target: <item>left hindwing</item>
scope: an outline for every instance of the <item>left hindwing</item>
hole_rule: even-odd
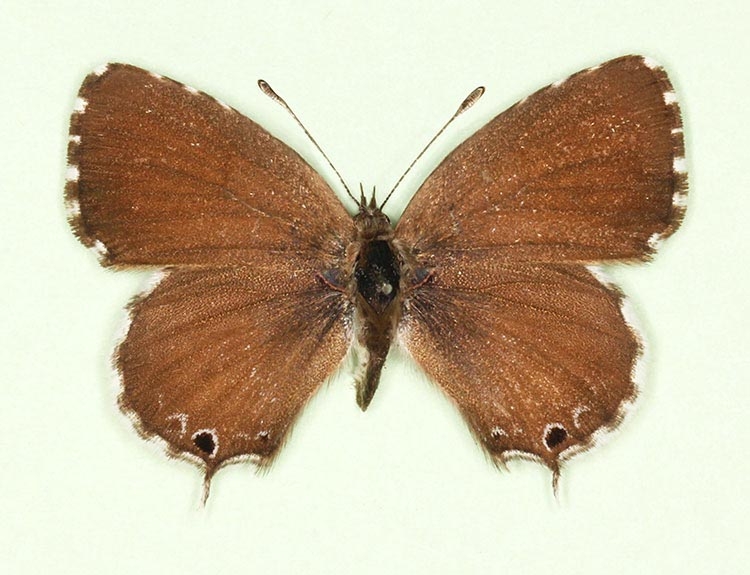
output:
[[[325,288],[320,282],[307,280],[315,277],[316,270],[303,261],[288,257],[285,261],[257,262],[253,265],[211,269],[189,268],[170,270],[150,294],[136,300],[130,307],[131,322],[125,338],[116,351],[115,363],[121,382],[120,407],[134,418],[140,431],[148,437],[157,436],[165,440],[172,454],[193,456],[205,464],[208,478],[221,464],[240,456],[252,456],[260,464],[273,459],[307,400],[339,365],[349,346],[345,327],[351,310],[339,293]]]

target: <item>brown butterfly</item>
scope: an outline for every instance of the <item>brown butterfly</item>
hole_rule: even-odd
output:
[[[357,402],[364,411],[373,398],[390,347],[400,344],[456,404],[479,444],[499,463],[519,454],[544,462],[558,477],[561,461],[592,444],[602,431],[616,427],[637,393],[634,375],[643,346],[623,310],[623,296],[592,264],[649,260],[659,243],[679,226],[686,204],[686,174],[680,113],[667,74],[646,57],[626,56],[583,71],[539,91],[500,114],[453,151],[422,184],[394,228],[378,204],[361,194],[356,215],[350,216],[323,179],[298,154],[231,107],[186,85],[129,65],[110,64],[85,78],[71,119],[66,201],[75,235],[99,254],[103,266],[159,268],[155,282],[129,305],[130,324],[113,357],[122,385],[119,403],[145,437],[163,439],[173,455],[187,456],[206,467],[206,488],[218,467],[243,457],[265,466],[278,452],[305,403],[351,350],[357,360]],[[474,103],[475,92],[456,114]],[[285,105],[263,82],[264,90]]]

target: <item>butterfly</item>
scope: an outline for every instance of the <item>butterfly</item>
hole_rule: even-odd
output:
[[[672,85],[663,69],[642,56],[624,56],[578,73],[533,93],[493,119],[449,154],[418,189],[394,227],[376,200],[361,193],[352,217],[321,176],[292,149],[228,105],[186,85],[130,65],[109,63],[84,79],[71,117],[65,198],[72,229],[82,243],[96,251],[104,267],[157,269],[149,288],[129,303],[129,323],[112,359],[122,387],[118,403],[144,437],[162,439],[171,455],[191,458],[205,469],[205,490],[219,467],[244,458],[266,466],[278,453],[305,404],[350,352],[355,358],[356,401],[364,411],[373,399],[389,349],[399,344],[458,407],[477,443],[499,464],[519,455],[541,461],[558,477],[563,460],[592,446],[603,432],[616,427],[637,394],[636,374],[642,352],[641,338],[631,324],[622,292],[602,275],[598,264],[647,261],[681,222],[685,209],[687,186],[681,117]],[[265,83],[260,86],[283,103]]]

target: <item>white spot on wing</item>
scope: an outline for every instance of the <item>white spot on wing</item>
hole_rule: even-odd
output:
[[[159,80],[163,80],[163,76],[155,72],[149,72],[150,75],[154,78]]]
[[[667,91],[663,93],[664,102],[668,105],[673,104],[677,102],[677,98],[675,92],[671,91]]]
[[[655,70],[661,69],[662,68],[659,63],[654,60],[654,59],[647,57],[643,57],[642,60],[644,64],[645,65],[649,68]]]
[[[78,166],[73,165],[69,165],[66,170],[66,174],[65,175],[66,181],[71,182],[77,182],[79,178],[80,174]]]
[[[673,194],[672,201],[672,206],[679,207],[683,208],[687,206],[687,193],[677,193]]]
[[[662,242],[662,233],[653,233],[649,238],[647,242],[648,245],[651,249],[656,250],[658,249]]]
[[[109,65],[105,63],[105,64],[99,66],[94,69],[93,72],[95,75],[100,76],[104,74],[108,69]]]
[[[68,139],[69,142],[76,143],[80,143],[81,141],[81,136],[79,135],[70,135]]]
[[[687,165],[686,158],[682,157],[675,157],[673,161],[673,170],[678,173],[682,173],[683,174],[687,172]]]
[[[83,98],[79,97],[77,97],[75,101],[74,106],[73,108],[74,112],[79,113],[79,114],[84,112],[88,104],[87,100]]]
[[[65,205],[68,218],[73,219],[79,217],[81,212],[80,208],[80,204],[77,198],[71,198],[66,200]]]
[[[100,261],[105,260],[108,254],[108,251],[105,245],[101,241],[96,239],[90,249],[96,254]]]

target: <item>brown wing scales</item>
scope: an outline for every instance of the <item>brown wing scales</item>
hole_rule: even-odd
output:
[[[306,401],[339,364],[349,346],[345,324],[352,312],[341,293],[327,288],[319,279],[321,272],[340,266],[353,231],[352,220],[320,176],[292,150],[247,118],[212,97],[169,79],[129,65],[112,64],[85,79],[71,120],[66,199],[71,224],[82,243],[97,250],[104,265],[168,267],[164,278],[149,295],[141,296],[130,305],[130,326],[114,357],[121,384],[120,405],[146,437],[162,437],[172,454],[187,456],[205,465],[208,479],[224,463],[247,455],[262,464],[272,460]]]
[[[591,445],[601,431],[615,427],[637,392],[633,374],[641,353],[641,341],[622,311],[623,295],[582,264],[650,258],[659,243],[679,226],[685,207],[686,181],[681,118],[672,87],[664,71],[642,56],[626,56],[579,73],[535,93],[495,118],[448,156],[427,179],[411,201],[397,227],[396,237],[403,245],[414,246],[415,266],[429,270],[429,280],[406,296],[401,340],[416,360],[456,403],[480,443],[499,461],[521,454],[540,459],[557,473],[562,459]]]
[[[622,296],[616,289],[603,286],[591,272],[580,266],[522,264],[511,266],[495,263],[483,266],[472,264],[448,268],[411,298],[401,334],[402,341],[420,366],[456,402],[479,441],[492,454],[501,459],[518,451],[534,456],[556,469],[562,453],[586,447],[599,429],[617,424],[623,406],[635,398],[636,388],[631,375],[641,350],[637,334],[628,326],[621,310]]]
[[[241,267],[171,270],[151,293],[131,304],[131,322],[127,335],[116,352],[115,361],[122,385],[120,401],[123,410],[133,415],[145,436],[161,436],[174,454],[188,454],[204,462],[209,476],[226,461],[242,456],[251,456],[259,463],[268,462],[277,452],[299,412],[321,383],[336,369],[349,347],[343,324],[350,310],[341,294],[325,288],[316,280],[315,269],[290,259]]]
[[[677,228],[683,215],[686,186],[682,125],[674,93],[665,72],[640,56],[628,56],[573,75],[564,81],[540,90],[501,114],[459,146],[434,171],[408,205],[397,227],[398,238],[426,253],[442,250],[481,250],[508,261],[593,262],[608,260],[645,260],[654,252],[657,239],[665,238]]]
[[[616,426],[637,391],[633,375],[641,350],[639,337],[625,319],[622,294],[582,264],[650,258],[660,241],[678,228],[685,208],[686,178],[681,118],[666,72],[640,56],[627,56],[590,69],[537,92],[498,116],[456,149],[435,170],[412,199],[394,233],[375,203],[360,206],[361,225],[385,221],[382,237],[361,233],[321,177],[291,149],[230,107],[194,89],[130,65],[113,64],[84,80],[71,122],[66,198],[71,224],[82,243],[99,251],[103,265],[167,267],[166,275],[153,291],[130,304],[131,324],[114,357],[122,385],[120,403],[144,435],[164,438],[172,454],[187,455],[206,466],[206,486],[218,467],[238,457],[251,457],[261,464],[272,460],[306,401],[339,364],[348,349],[354,302],[364,297],[378,320],[392,302],[401,314],[398,337],[422,368],[455,401],[481,445],[500,462],[519,452],[541,460],[558,473],[560,460],[591,445],[600,431]],[[399,313],[393,313],[378,339],[376,384]],[[381,329],[375,320],[361,329]]]
[[[300,156],[254,122],[211,97],[179,83],[129,65],[111,64],[103,73],[89,75],[80,89],[78,104],[71,120],[66,197],[72,226],[84,245],[97,248],[104,265],[220,265],[252,262],[259,250],[302,251],[323,259],[342,253],[350,237],[351,221],[344,208],[319,175]]]

